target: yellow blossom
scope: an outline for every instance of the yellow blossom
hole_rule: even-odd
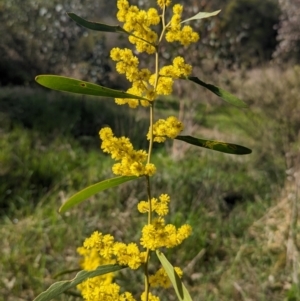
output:
[[[120,22],[124,22],[123,28],[134,35],[129,37],[129,41],[136,46],[136,49],[140,52],[146,52],[149,54],[155,53],[156,49],[154,45],[157,41],[158,38],[156,33],[149,27],[152,25],[156,25],[160,22],[160,18],[158,13],[156,9],[151,8],[147,11],[139,10],[137,6],[129,6],[128,2],[125,3],[124,1],[118,0],[117,7],[118,5],[118,10],[117,17]]]
[[[167,288],[171,286],[171,282],[164,268],[160,268],[155,274],[150,276],[149,278],[149,282],[152,287],[158,287],[160,286],[164,288]],[[183,274],[182,270],[178,267],[174,267],[174,269],[179,277],[181,278]]]
[[[170,202],[170,198],[167,194],[163,194],[158,198],[160,199],[154,198],[152,198],[151,201],[151,206],[152,212],[156,212],[159,216],[163,216],[167,215],[168,211],[169,211],[168,204]],[[150,210],[149,206],[149,202],[144,201],[140,201],[137,206],[139,212],[142,213],[148,213]]]
[[[164,142],[168,136],[169,139],[170,138],[174,139],[183,129],[183,125],[176,117],[172,116],[171,116],[166,119],[167,120],[160,119],[156,122],[154,123],[153,127],[153,131],[154,141],[157,142]],[[150,128],[147,136],[148,141],[150,138]]]
[[[198,41],[199,37],[198,33],[194,32],[190,26],[186,25],[181,28],[181,16],[183,8],[181,4],[177,4],[173,6],[173,15],[168,26],[168,31],[166,34],[166,40],[169,42],[173,42],[177,41],[181,43],[182,45],[187,46],[190,44]]]
[[[128,138],[124,137],[117,138],[113,136],[112,132],[110,128],[106,127],[100,130],[99,134],[102,141],[101,147],[104,152],[110,153],[112,158],[116,160],[122,161],[113,165],[112,170],[116,175],[131,176],[139,176],[146,175],[151,176],[155,173],[156,169],[153,163],[148,163],[144,164],[147,159],[147,154],[144,150],[140,150],[136,151]]]
[[[142,236],[140,240],[141,245],[145,248],[149,248],[151,250],[155,250],[163,247],[172,248],[182,243],[182,241],[188,237],[191,233],[191,227],[188,225],[184,225],[177,230],[175,226],[171,224],[164,225],[166,224],[163,218],[159,218],[153,220],[152,224],[145,225],[142,230]]]
[[[82,265],[84,269],[88,270],[92,270],[102,264],[114,263],[116,262],[121,265],[126,265],[133,269],[137,269],[145,260],[145,253],[140,251],[136,243],[132,243],[126,244],[119,242],[115,242],[114,237],[110,235],[103,235],[96,230],[91,236],[85,240],[84,245],[77,250],[84,258],[82,261]]]
[[[173,13],[176,14],[181,15],[183,10],[183,6],[179,4],[175,4],[173,7]]]
[[[171,4],[171,0],[157,0],[158,7],[159,5],[162,9],[164,6],[169,6]]]
[[[120,11],[121,9],[125,10],[129,8],[129,2],[126,0],[118,0],[117,3],[117,7]]]
[[[139,71],[138,66],[139,62],[137,57],[133,55],[132,50],[128,49],[113,48],[110,54],[112,59],[117,62],[116,67],[117,72],[121,74],[125,74],[126,78],[132,83],[132,87],[127,90],[127,94],[128,93],[138,96],[145,97],[151,101],[156,98],[156,92],[153,88],[148,82],[151,74],[150,70],[144,68]],[[120,98],[116,98],[115,102],[120,105],[128,104],[132,108],[136,108],[139,104],[139,100],[126,98],[127,99]],[[142,99],[141,104],[144,106],[149,106],[149,102]],[[144,43],[143,46],[148,45]]]
[[[161,202],[165,203],[169,203],[170,201],[170,196],[167,194],[161,194],[159,198]]]
[[[153,25],[155,25],[159,24],[160,20],[160,18],[157,10],[153,8],[150,8],[147,12],[147,24],[148,26]]]
[[[149,292],[148,298],[147,300],[150,301],[160,301],[160,298],[159,297],[154,295],[150,293]],[[146,296],[145,292],[143,292],[141,296],[141,300],[144,301],[146,301]]]

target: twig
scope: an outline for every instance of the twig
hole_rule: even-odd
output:
[[[198,261],[203,257],[206,251],[206,249],[202,249],[189,263],[183,270],[184,274],[191,274],[192,269],[193,267],[196,263]]]

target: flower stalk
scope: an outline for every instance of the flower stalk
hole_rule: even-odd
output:
[[[185,224],[177,228],[174,224],[166,224],[165,216],[169,213],[170,196],[164,193],[155,198],[152,194],[151,187],[151,179],[159,170],[151,161],[154,143],[163,143],[168,139],[177,139],[195,145],[223,152],[238,154],[249,154],[251,150],[238,145],[180,135],[184,128],[183,123],[174,116],[170,116],[165,119],[158,119],[155,115],[154,105],[158,97],[172,94],[174,81],[180,79],[187,79],[208,89],[225,100],[241,107],[246,107],[243,102],[226,91],[210,84],[205,83],[196,77],[191,77],[192,67],[180,56],[174,57],[172,64],[160,67],[160,44],[164,42],[171,43],[178,43],[185,47],[199,40],[199,35],[188,25],[182,25],[181,17],[183,9],[182,5],[176,4],[171,7],[171,0],[157,0],[158,8],[150,8],[146,11],[130,4],[128,0],[117,0],[118,9],[117,16],[118,21],[123,23],[123,27],[113,26],[87,21],[73,14],[68,14],[79,24],[88,28],[103,31],[125,33],[128,37],[130,43],[134,45],[135,52],[128,48],[121,49],[116,47],[111,50],[110,57],[116,64],[116,72],[124,75],[132,86],[125,92],[114,90],[83,81],[64,77],[41,75],[35,79],[44,86],[59,90],[84,94],[114,97],[117,105],[127,105],[133,109],[142,106],[149,111],[149,128],[145,136],[149,143],[148,151],[135,149],[129,138],[124,136],[118,138],[110,127],[104,127],[99,132],[102,152],[109,154],[115,162],[112,167],[112,172],[116,177],[96,184],[86,188],[69,199],[61,208],[61,213],[98,192],[141,177],[146,179],[145,200],[138,201],[137,210],[142,214],[147,214],[147,221],[141,230],[139,242],[118,242],[112,235],[96,231],[86,238],[83,244],[77,251],[82,257],[81,266],[84,271],[98,271],[93,277],[82,279],[77,287],[86,301],[158,301],[161,299],[152,293],[152,287],[168,288],[172,283],[179,300],[192,300],[180,279],[182,272],[179,267],[173,267],[163,254],[162,250],[176,247],[191,235],[192,229],[190,225]],[[133,296],[131,292],[123,291],[117,283],[116,275],[111,272],[116,271],[116,264],[121,268],[127,267],[133,270],[143,269],[144,277],[144,291],[137,296]],[[147,68],[140,68],[139,53],[154,55],[154,71]],[[152,254],[156,254],[162,266],[158,268],[156,272],[150,274],[149,267]],[[64,291],[63,284],[58,284],[51,291],[51,296],[56,296]],[[198,14],[188,20],[213,16],[220,12],[204,13]],[[47,301],[48,295],[43,293],[35,300],[42,301]],[[172,9],[172,15],[170,20],[166,21],[166,11]],[[157,33],[152,27],[161,24],[161,32]]]

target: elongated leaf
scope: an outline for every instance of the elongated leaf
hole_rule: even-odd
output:
[[[204,12],[200,12],[194,16],[185,20],[182,21],[181,23],[182,23],[193,20],[197,20],[211,17],[216,15],[220,13],[221,10],[217,10],[219,11],[215,11],[210,13]]]
[[[109,179],[103,181],[90,186],[82,190],[74,195],[70,198],[60,207],[59,212],[63,213],[69,209],[82,202],[86,200],[93,195],[94,195],[99,192],[119,185],[125,182],[130,181],[137,178],[136,176],[120,176],[122,177],[117,177]]]
[[[39,84],[45,87],[56,90],[81,94],[98,96],[118,98],[128,98],[148,100],[145,98],[124,92],[108,88],[95,84],[75,79],[62,76],[50,75],[38,75],[35,79]]]
[[[65,294],[63,295],[67,296],[71,296],[82,299],[82,295],[78,292],[74,291],[68,291],[63,293]]]
[[[211,84],[208,84],[200,80],[199,78],[195,77],[187,77],[187,79],[196,83],[206,88],[215,94],[220,97],[227,102],[233,105],[242,108],[244,108],[249,107],[244,102],[237,97],[233,95],[227,91],[223,89],[218,87]]]
[[[58,273],[53,276],[54,279],[59,277],[63,275],[70,274],[76,272],[78,272],[82,269],[80,269],[76,268],[78,269],[65,270]]]
[[[34,299],[34,301],[47,301],[52,299],[58,296],[66,291],[71,288],[73,288],[87,279],[113,272],[120,270],[124,268],[123,266],[115,265],[103,265],[105,266],[101,266],[96,269],[92,271],[81,271],[76,275],[74,279],[66,281],[60,281],[53,284],[45,291],[43,292]]]
[[[188,143],[194,145],[221,152],[231,154],[240,155],[244,155],[249,154],[253,151],[252,150],[240,145],[223,142],[210,140],[206,140],[197,138],[190,136],[177,136],[175,139],[183,141]]]
[[[117,26],[113,26],[100,23],[96,22],[92,22],[84,19],[73,13],[67,13],[69,17],[75,21],[75,22],[83,27],[93,30],[98,31],[108,32],[121,33],[125,33],[129,35],[131,34],[122,28],[123,27]]]
[[[174,288],[178,298],[181,301],[192,301],[191,297],[188,291],[179,277],[174,268],[171,264],[167,259],[163,253],[158,250],[157,249],[156,254],[167,274]]]

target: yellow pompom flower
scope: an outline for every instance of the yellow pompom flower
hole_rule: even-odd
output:
[[[173,15],[168,25],[168,32],[167,32],[165,37],[168,42],[173,42],[177,41],[181,43],[182,45],[187,46],[192,43],[199,41],[199,37],[198,33],[194,32],[190,26],[186,25],[181,28],[181,16],[183,9],[182,5],[178,4],[177,4],[173,6]]]
[[[132,269],[137,269],[145,260],[145,253],[140,251],[136,243],[130,243],[127,245],[124,243],[119,242],[115,242],[114,237],[110,235],[104,235],[96,230],[90,237],[86,239],[82,247],[77,249],[78,253],[84,257],[81,264],[84,269],[88,270],[92,270],[98,267],[99,265],[116,263],[128,266]],[[106,279],[104,276],[100,279]]]
[[[171,0],[158,0],[157,3],[158,6],[162,8],[165,6],[169,6],[171,4]]]
[[[176,72],[175,74],[174,66],[172,65],[168,65],[170,66],[165,66],[160,69],[159,74],[159,75],[175,78],[176,76]]]
[[[145,213],[149,212],[149,203],[145,201],[140,201],[137,206],[139,212],[141,213]]]
[[[80,266],[85,270],[89,271],[94,270],[99,266],[107,264],[115,264],[116,260],[112,258],[104,258],[100,256],[99,251],[102,245],[102,239],[104,238],[103,234],[96,231],[91,235],[91,237],[86,239],[83,247],[77,248],[77,252],[83,257],[80,262]],[[98,300],[96,295],[94,295],[94,289],[101,287],[104,288],[111,285],[113,281],[114,277],[114,273],[109,273],[101,276],[94,277],[83,282],[77,286],[85,300],[91,300],[96,301]]]
[[[126,74],[135,72],[138,73],[138,67],[139,61],[137,57],[133,55],[132,50],[126,48],[124,49],[117,48],[113,48],[110,53],[110,57],[115,61],[117,61],[116,68],[117,72],[121,74]]]
[[[159,202],[155,207],[155,212],[160,216],[164,216],[168,214],[169,210],[168,205],[165,203]]]
[[[124,2],[119,0],[117,5],[119,10],[118,9],[117,17],[120,22],[124,22],[123,29],[133,34],[129,37],[129,41],[136,46],[137,52],[146,52],[149,54],[155,53],[156,49],[154,46],[158,40],[158,36],[154,31],[150,29],[150,26],[156,25],[160,22],[160,18],[158,13],[155,8],[151,8],[147,11],[143,10],[139,10],[138,6],[129,6],[128,2]]]
[[[114,244],[114,253],[117,259],[117,262],[121,265],[126,265],[130,267],[132,269],[136,269],[140,267],[140,266],[144,261],[145,257],[143,252],[141,253],[135,243],[131,243],[127,245],[123,243],[118,243],[118,242]]]
[[[185,225],[181,226],[177,231],[176,227],[172,224],[165,225],[165,220],[161,217],[153,220],[152,224],[145,225],[142,230],[142,236],[140,240],[141,245],[145,248],[152,250],[156,250],[156,249],[164,247],[168,248],[172,248],[181,244],[183,240],[187,238],[191,233],[192,229],[190,225]]]
[[[129,6],[129,2],[126,0],[118,0],[117,3],[117,8],[120,10],[128,10]]]
[[[121,22],[125,22],[127,12],[129,8],[129,2],[126,0],[118,0],[117,3],[118,12],[117,15],[117,19]]]
[[[156,169],[153,163],[148,163],[144,164],[147,159],[147,153],[143,150],[134,150],[133,146],[128,138],[124,137],[117,138],[113,136],[111,129],[107,127],[100,130],[99,134],[102,141],[101,146],[102,150],[107,153],[110,153],[112,158],[116,160],[120,160],[121,162],[114,164],[112,168],[113,173],[117,175],[130,176],[139,176],[146,175],[151,176],[155,173]]]
[[[142,230],[142,236],[140,240],[141,245],[145,248],[147,248],[151,250],[155,250],[163,246],[161,239],[163,233],[164,225],[164,220],[160,223],[154,220],[155,225],[153,224],[149,224],[144,226]]]
[[[183,6],[179,4],[175,4],[173,7],[173,13],[176,14],[181,15],[183,11]]]
[[[120,61],[122,58],[121,53],[121,49],[118,47],[114,47],[116,48],[112,48],[110,52],[110,56],[112,59],[112,60],[116,61]]]
[[[126,292],[121,295],[120,296],[118,300],[119,301],[135,301],[135,300],[132,295],[131,293],[127,292]]]
[[[167,194],[161,194],[159,197],[160,201],[163,203],[169,203],[170,201],[170,196]]]
[[[147,24],[148,26],[152,25],[156,25],[159,24],[160,20],[160,18],[158,12],[155,8],[150,8],[147,12]]]
[[[151,75],[151,73],[149,69],[145,68],[144,68],[140,70],[139,73],[139,79],[142,81],[148,81]]]
[[[168,288],[171,286],[171,282],[164,268],[160,268],[155,274],[150,276],[149,278],[149,282],[152,287],[159,287]],[[179,277],[181,278],[183,274],[182,270],[178,267],[174,267],[174,269]]]
[[[148,213],[150,209],[149,206],[149,202],[147,201],[140,201],[137,206],[138,211],[141,213]],[[152,198],[151,200],[151,204],[152,212],[156,210],[155,209],[157,205],[158,200],[156,198]]]
[[[163,194],[158,198],[160,199],[154,198],[152,198],[151,201],[151,206],[152,212],[156,212],[159,216],[163,216],[167,215],[169,211],[168,204],[170,202],[170,198],[167,194]],[[139,212],[142,213],[148,213],[150,209],[149,206],[149,202],[144,201],[140,201],[137,206]]]
[[[161,95],[170,95],[173,91],[173,83],[174,83],[173,79],[165,77],[159,77],[159,78],[156,90],[157,90],[157,93]]]
[[[173,71],[176,77],[178,78],[183,76],[187,76],[191,74],[192,70],[192,66],[188,64],[185,64],[184,59],[184,58],[179,56],[173,59]]]
[[[178,240],[182,241],[191,235],[192,229],[190,225],[186,224],[182,226],[178,229],[177,237],[178,235]]]
[[[125,74],[126,78],[132,83],[132,87],[127,90],[127,94],[128,93],[138,96],[145,97],[151,101],[155,99],[157,94],[153,87],[148,82],[151,75],[151,71],[146,68],[139,70],[138,67],[139,62],[137,57],[133,55],[132,50],[128,49],[113,48],[110,53],[112,59],[117,62],[116,67],[117,72],[121,74]],[[136,108],[139,104],[139,100],[126,98],[127,99],[120,98],[116,98],[115,101],[118,105],[122,105],[127,104],[132,108]],[[141,105],[146,107],[149,106],[149,102],[145,100],[140,100]],[[144,43],[143,45],[149,45]]]
[[[182,29],[180,33],[179,38],[180,43],[184,46],[187,46],[198,41],[200,37],[198,33],[193,31],[192,27],[188,26],[190,25],[185,25]]]
[[[159,143],[165,141],[167,137],[173,139],[183,130],[183,125],[175,116],[171,116],[166,119],[167,120],[159,119],[153,126],[153,131],[154,141]],[[147,135],[147,139],[150,140],[150,128],[149,131]]]
[[[150,293],[149,292],[148,299],[146,299],[146,295],[144,291],[141,296],[141,301],[147,301],[145,300],[152,301],[160,301],[160,298],[159,297],[154,295]]]

